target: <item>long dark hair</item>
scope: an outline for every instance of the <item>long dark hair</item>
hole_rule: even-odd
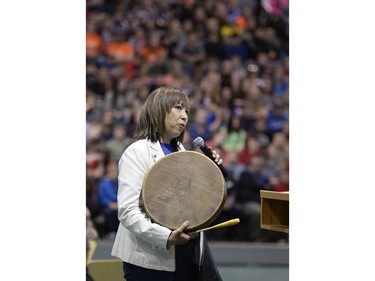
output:
[[[180,103],[185,107],[188,108],[189,100],[186,94],[178,88],[161,87],[156,89],[149,95],[141,109],[135,134],[135,139],[143,139],[147,138],[153,142],[159,141],[165,130],[165,115],[170,112],[173,107]],[[178,148],[178,143],[183,143],[184,131],[176,138],[172,139],[170,144],[177,150]]]

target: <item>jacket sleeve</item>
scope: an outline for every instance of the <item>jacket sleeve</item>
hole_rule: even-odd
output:
[[[163,250],[167,251],[167,240],[171,232],[169,229],[158,224],[152,222],[141,209],[139,205],[139,200],[144,179],[149,169],[148,161],[149,161],[148,149],[146,145],[142,146],[132,144],[134,145],[129,146],[122,156],[119,162],[119,171],[118,210],[118,217],[121,224],[126,228],[137,236],[149,243],[153,249]]]

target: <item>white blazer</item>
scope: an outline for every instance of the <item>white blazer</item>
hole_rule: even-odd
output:
[[[136,141],[127,148],[123,154],[119,162],[119,175],[118,180],[119,184],[118,197],[118,217],[120,222],[119,226],[111,254],[126,262],[143,267],[156,270],[175,271],[175,248],[173,245],[167,250],[167,240],[172,230],[152,222],[139,207],[139,201],[143,182],[146,175],[152,165],[165,156],[159,142],[152,143],[151,141],[145,139]],[[181,144],[178,150],[185,150]]]

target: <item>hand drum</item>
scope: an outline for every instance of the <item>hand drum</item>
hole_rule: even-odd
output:
[[[224,204],[226,196],[225,182],[221,172],[217,165],[205,155],[194,151],[182,151],[169,154],[161,159],[153,165],[147,174],[143,183],[141,197],[142,203],[145,213],[149,216],[151,220],[172,230],[176,229],[186,220],[190,221],[189,227],[185,231],[194,231],[210,225],[217,217],[220,213]]]

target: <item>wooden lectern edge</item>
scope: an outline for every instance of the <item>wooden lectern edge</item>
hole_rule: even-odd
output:
[[[277,191],[260,190],[261,199],[262,198],[273,199],[280,200],[289,201],[289,191]]]

